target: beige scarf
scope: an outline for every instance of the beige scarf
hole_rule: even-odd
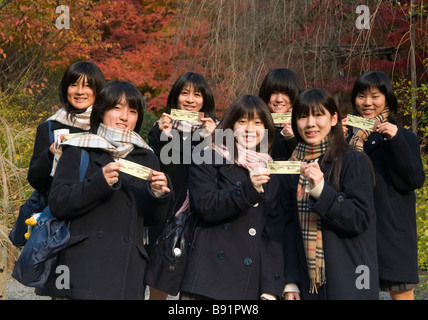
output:
[[[62,155],[62,145],[70,145],[85,148],[96,148],[104,150],[111,154],[112,158],[124,158],[133,150],[135,146],[153,151],[143,139],[134,131],[126,129],[120,129],[107,126],[101,123],[96,134],[91,134],[89,133],[81,135],[61,143],[55,155],[53,167],[51,176],[53,176],[59,159]]]
[[[309,277],[311,282],[310,285],[310,293],[317,293],[317,289],[326,282],[325,271],[325,265],[322,235],[321,220],[319,216],[310,210],[309,205],[309,192],[305,189],[309,184],[308,179],[302,174],[300,174],[297,190],[297,204],[300,224],[302,233],[304,249],[305,249]],[[327,150],[331,140],[327,138],[317,145],[309,145],[303,142],[299,142],[290,158],[294,161],[313,162],[320,158]]]
[[[92,110],[92,106],[90,106],[82,113],[77,113],[73,115],[69,113],[63,108],[59,110],[47,120],[56,121],[60,123],[71,127],[75,127],[83,130],[84,131],[90,131],[90,117]]]

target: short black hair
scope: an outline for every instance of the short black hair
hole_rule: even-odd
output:
[[[210,87],[207,81],[201,74],[193,72],[187,72],[183,74],[176,80],[171,89],[167,99],[167,105],[166,112],[170,113],[172,109],[177,109],[178,105],[178,98],[183,89],[187,84],[191,84],[196,92],[201,92],[203,99],[203,105],[200,111],[205,113],[205,114],[213,119],[216,119],[215,110],[215,103],[214,96]]]
[[[80,111],[75,109],[68,100],[67,95],[68,87],[72,84],[76,83],[82,76],[86,78],[91,89],[92,89],[96,98],[102,88],[105,84],[105,79],[103,74],[99,67],[95,63],[86,61],[80,61],[74,63],[68,67],[64,74],[60,83],[59,90],[59,95],[60,101],[62,105],[69,114],[74,114]]]
[[[100,123],[102,123],[105,112],[115,107],[120,101],[124,94],[125,98],[130,108],[138,111],[138,119],[135,127],[133,131],[139,132],[143,121],[144,111],[146,108],[146,102],[141,92],[131,83],[124,81],[111,80],[103,87],[96,99],[93,108],[90,119],[91,129],[91,133],[96,133]]]
[[[272,69],[265,77],[260,87],[259,92],[259,97],[267,104],[269,103],[270,97],[273,93],[284,93],[288,95],[293,106],[295,100],[301,91],[303,91],[303,86],[299,78],[295,72],[286,68]]]
[[[242,95],[232,102],[218,126],[217,129],[227,130],[228,129],[233,129],[236,122],[247,115],[250,121],[258,115],[264,126],[268,131],[268,152],[270,153],[274,141],[275,135],[275,126],[269,109],[265,102],[259,97],[254,95]],[[235,157],[238,155],[235,153]]]
[[[351,101],[353,108],[354,113],[357,113],[355,102],[356,98],[359,93],[364,93],[372,88],[376,88],[385,96],[386,104],[389,108],[389,112],[388,121],[395,122],[395,115],[398,109],[398,101],[393,89],[392,84],[389,78],[385,73],[378,71],[371,71],[363,74],[357,79],[353,87],[351,95]]]

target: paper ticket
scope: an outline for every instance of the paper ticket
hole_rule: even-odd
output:
[[[366,130],[373,131],[376,120],[374,119],[369,119],[353,115],[349,114],[347,116],[347,125],[363,129],[364,130]]]
[[[284,113],[271,113],[273,120],[274,124],[280,124],[285,123],[291,121],[291,112],[288,112]]]
[[[58,130],[54,130],[54,141],[58,144],[59,144],[63,141],[65,136],[69,134],[69,129],[56,129]],[[62,138],[61,140],[61,136],[63,136]]]
[[[178,109],[171,109],[171,116],[174,120],[178,120],[194,122],[200,122],[202,118],[204,118],[204,112],[190,111]]]
[[[300,161],[269,161],[268,164],[269,173],[272,174],[300,174]]]
[[[150,182],[152,175],[152,169],[124,159],[119,159],[118,162],[122,164],[121,168],[120,166],[120,171],[145,180],[149,180]]]
[[[63,138],[61,142],[67,141],[77,137],[83,136],[89,134],[89,132],[78,132],[80,133],[76,133],[66,134]]]

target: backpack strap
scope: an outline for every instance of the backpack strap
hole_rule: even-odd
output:
[[[85,176],[89,161],[89,154],[86,150],[82,148],[81,151],[80,168],[79,167],[80,173],[80,181],[83,181]]]
[[[54,141],[54,134],[52,128],[52,123],[49,119],[47,122],[48,122],[49,132],[49,136],[50,146]]]

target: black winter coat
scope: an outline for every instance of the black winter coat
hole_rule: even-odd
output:
[[[281,134],[282,128],[275,127],[275,137],[271,153],[273,160],[288,160],[291,156],[297,144],[295,137],[289,138],[287,139]]]
[[[420,146],[418,138],[408,130],[398,126],[398,131],[395,137],[386,141],[383,136],[378,133],[372,133],[364,145],[364,151],[372,161],[375,172],[376,184],[374,191],[374,197],[377,220],[377,238],[380,279],[392,281],[414,283],[418,283],[417,250],[417,241],[415,207],[415,190],[424,185],[425,177],[420,152]],[[352,128],[350,128],[350,136],[352,136]]]
[[[297,208],[297,193],[298,175],[282,175],[280,187],[281,193],[276,208],[285,214],[284,246],[285,258],[285,277],[287,283],[295,283],[299,285],[302,299],[378,299],[378,283],[375,224],[375,213],[374,209],[372,175],[369,160],[362,154],[355,151],[346,152],[343,159],[340,180],[340,191],[336,191],[332,184],[333,178],[328,179],[326,174],[332,163],[328,158],[320,168],[324,173],[325,183],[320,197],[316,200],[310,196],[310,208],[321,217],[325,261],[326,283],[318,289],[318,294],[310,294],[310,284]],[[358,269],[359,265],[364,269],[364,273]]]
[[[32,158],[31,159],[27,178],[32,187],[39,190],[48,189],[51,185],[52,181],[51,172],[54,155],[50,152],[49,148],[51,145],[49,138],[49,126],[47,121],[38,126],[35,141]],[[67,126],[56,121],[51,121],[51,130],[53,131],[59,129],[69,129],[71,133],[76,133],[84,131],[74,127]]]
[[[49,199],[49,204],[54,216],[60,219],[70,220],[70,231],[71,237],[68,248],[60,255],[59,264],[68,266],[70,274],[70,290],[62,289],[54,289],[53,296],[63,296],[75,299],[144,299],[143,280],[148,257],[143,245],[144,226],[161,222],[165,217],[172,193],[157,198],[152,192],[148,181],[119,172],[119,182],[112,186],[108,185],[102,173],[102,168],[114,159],[107,153],[97,149],[88,149],[90,159],[84,182],[79,182],[79,168],[81,149],[74,147],[65,147],[56,170]],[[138,148],[133,150],[125,159],[159,170],[158,158],[150,151]]]
[[[259,194],[252,184],[246,169],[235,165],[225,164],[203,164],[197,165],[191,164],[189,173],[190,206],[198,218],[192,247],[186,268],[181,291],[200,295],[215,299],[234,300],[258,300],[262,293],[270,293],[281,297],[284,283],[282,275],[283,258],[281,245],[282,223],[282,214],[273,215],[272,204],[278,190],[277,180],[273,176],[267,184],[263,185],[264,193]]]

